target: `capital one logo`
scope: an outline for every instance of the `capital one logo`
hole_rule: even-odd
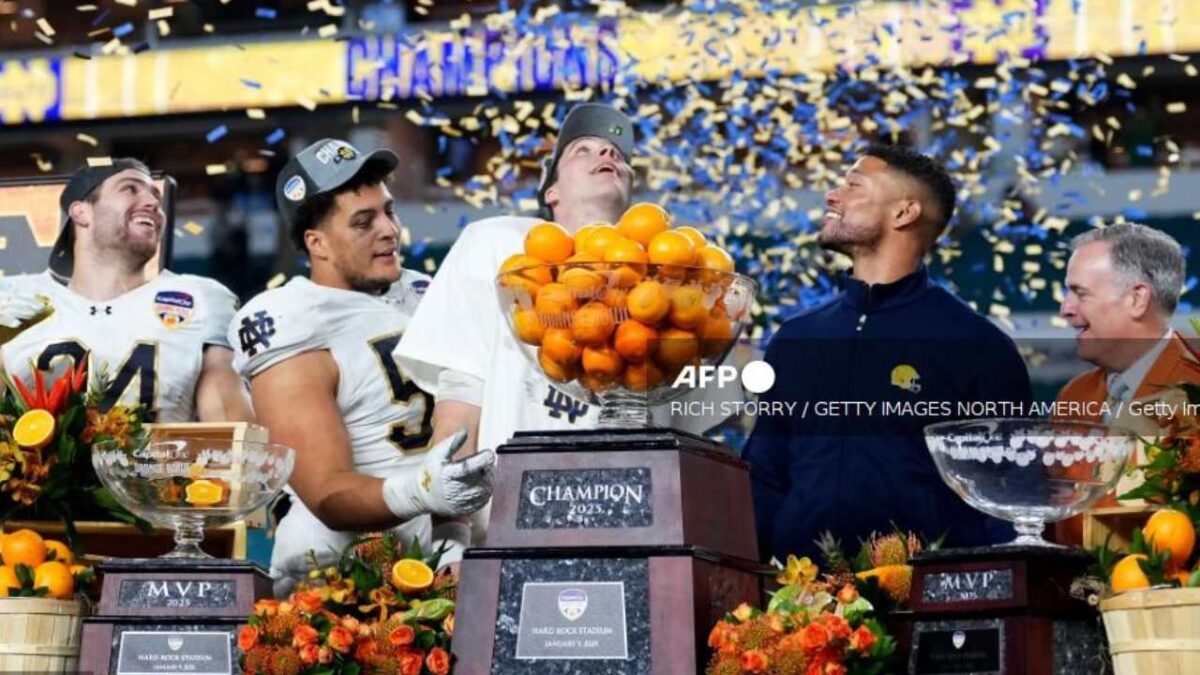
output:
[[[737,367],[732,365],[687,365],[680,371],[672,385],[673,388],[685,387],[690,389],[712,387],[723,388],[739,380],[746,391],[756,394],[761,394],[771,389],[775,380],[774,370],[769,363],[760,360],[748,363],[739,371]]]

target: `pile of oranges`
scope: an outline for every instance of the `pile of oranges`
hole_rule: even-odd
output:
[[[75,563],[73,555],[69,548],[60,541],[45,540],[35,531],[23,529],[7,534],[0,533],[0,556],[3,560],[0,570],[0,598],[21,595],[66,599],[73,595],[78,584],[85,583],[91,576],[90,568]]]
[[[1162,571],[1165,578],[1179,582],[1181,586],[1188,586],[1192,572],[1188,570],[1187,563],[1192,555],[1196,539],[1195,528],[1189,516],[1181,511],[1170,509],[1160,509],[1153,514],[1142,529],[1142,536],[1149,551],[1157,558],[1165,558]],[[1111,589],[1116,593],[1150,587],[1150,579],[1142,567],[1141,560],[1152,566],[1157,563],[1144,553],[1136,553],[1123,557],[1113,568],[1110,578]]]
[[[537,357],[544,374],[560,383],[577,380],[593,392],[620,386],[644,392],[672,379],[685,366],[722,353],[734,338],[735,317],[729,317],[722,296],[732,277],[734,260],[726,251],[708,242],[702,232],[692,227],[672,227],[668,212],[654,203],[638,203],[627,210],[615,224],[586,225],[572,236],[563,226],[546,221],[535,226],[525,235],[524,251],[503,261],[499,283],[515,297],[512,319],[518,339],[538,348]]]

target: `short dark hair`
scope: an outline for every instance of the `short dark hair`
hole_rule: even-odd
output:
[[[131,158],[122,158],[114,160],[114,164],[120,164],[121,168],[117,173],[127,170],[133,169],[138,170],[152,177],[152,173],[147,165],[139,160]],[[116,172],[112,175],[107,177],[93,188],[81,200],[94,206],[99,200],[103,185],[105,183],[116,175]]]
[[[332,211],[338,195],[358,190],[364,187],[388,182],[390,170],[376,165],[366,164],[362,170],[348,181],[334,190],[314,195],[304,201],[297,210],[289,234],[292,242],[300,252],[306,253],[307,249],[304,242],[305,233],[309,230],[318,227]]]
[[[940,236],[952,218],[956,202],[956,188],[945,168],[927,155],[918,152],[910,148],[900,146],[876,144],[869,147],[864,154],[883,160],[891,168],[920,183],[935,201],[939,218],[934,222],[937,227],[934,239]]]

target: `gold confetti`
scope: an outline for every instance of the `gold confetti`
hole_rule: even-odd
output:
[[[260,120],[265,119],[265,111],[260,108],[248,108],[246,111],[247,117],[251,119]]]
[[[76,135],[76,139],[91,146],[96,147],[99,145],[98,140],[92,136],[83,133],[79,133]]]
[[[194,236],[198,236],[203,233],[205,229],[204,226],[190,219],[183,227],[184,231]]]
[[[52,37],[55,35],[55,31],[46,18],[42,17],[36,21],[37,27],[48,37]]]
[[[282,273],[277,273],[267,282],[266,287],[268,289],[273,289],[278,287],[282,285],[287,279],[286,275]]]
[[[174,8],[170,6],[167,7],[150,9],[148,13],[148,20],[160,20],[170,18],[172,17]]]
[[[317,106],[316,102],[310,98],[303,96],[299,96],[301,97],[297,97],[296,102],[302,107],[309,111],[313,111]]]
[[[1167,112],[1173,114],[1177,114],[1186,112],[1187,107],[1185,102],[1172,102],[1167,104],[1166,109]]]
[[[321,26],[318,30],[318,36],[322,38],[328,38],[337,34],[338,30],[337,24],[332,23]]]
[[[169,36],[171,32],[170,24],[164,20],[160,20],[156,22],[156,26],[159,32],[160,36],[165,37]]]
[[[1126,73],[1122,73],[1117,76],[1116,81],[1117,84],[1127,89],[1136,89],[1137,85],[1135,81]]]
[[[115,0],[116,4],[124,5],[131,7],[137,7],[137,0]]]
[[[205,167],[206,174],[211,176],[225,174],[227,171],[227,165],[223,164],[210,164]]]
[[[96,167],[111,166],[113,162],[111,157],[106,156],[102,157],[87,157],[87,163],[89,167]]]
[[[1184,68],[1185,73],[1190,77],[1196,77],[1198,73],[1197,68],[1193,64],[1189,63]]]

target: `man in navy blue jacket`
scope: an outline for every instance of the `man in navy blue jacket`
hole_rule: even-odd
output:
[[[759,401],[796,402],[791,416],[759,417],[743,455],[750,464],[759,541],[765,557],[818,554],[814,541],[827,529],[851,551],[872,532],[889,532],[895,526],[934,538],[945,534],[947,546],[966,546],[1010,540],[1012,528],[969,507],[941,481],[923,438],[923,426],[948,419],[1002,414],[1031,400],[1029,376],[1014,344],[1001,330],[930,279],[922,262],[948,224],[955,205],[955,188],[946,171],[924,155],[891,146],[874,146],[855,163],[839,186],[829,192],[818,243],[853,259],[853,271],[840,295],[787,321],[770,342],[765,359],[776,370],[776,383]]]

